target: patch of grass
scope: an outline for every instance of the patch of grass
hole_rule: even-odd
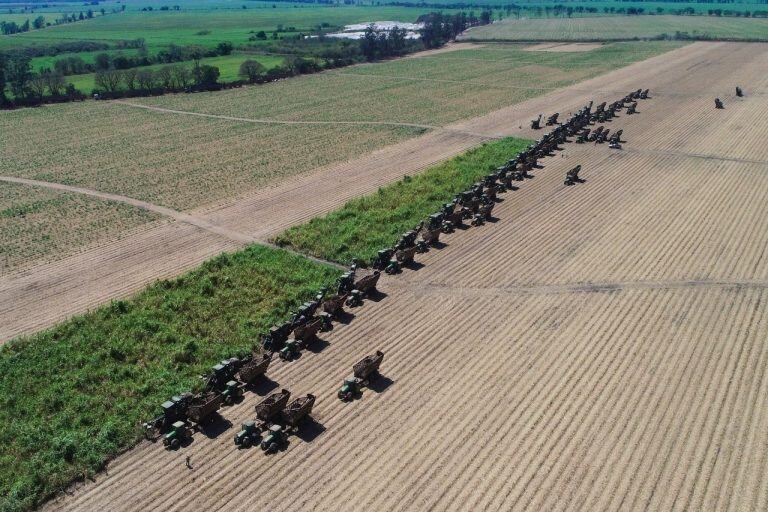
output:
[[[291,228],[275,238],[275,243],[318,257],[347,264],[354,258],[370,262],[380,249],[392,246],[403,232],[413,228],[430,214],[435,212],[457,193],[465,189],[507,161],[528,145],[531,141],[514,138],[507,138],[502,140],[487,143],[452,159],[432,167],[420,174],[381,188],[374,194],[350,201],[340,209],[322,217],[313,219],[305,224]]]
[[[140,439],[139,423],[155,412],[157,405],[169,396],[192,387],[211,364],[235,353],[248,352],[257,341],[258,335],[323,286],[332,283],[340,271],[283,251],[254,246],[236,253],[219,256],[176,280],[158,282],[131,300],[118,301],[39,334],[13,341],[0,350],[0,511],[29,509],[76,478],[95,473],[112,456]]]

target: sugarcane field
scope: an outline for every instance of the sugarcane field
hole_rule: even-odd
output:
[[[768,346],[766,202],[768,198],[768,30],[759,4],[713,5],[631,1],[507,4],[377,2],[312,4],[192,0],[174,7],[155,0],[106,0],[87,6],[64,0],[51,4],[19,1],[0,5],[0,430],[0,511],[90,511],[100,510],[439,511],[759,511],[768,510]]]

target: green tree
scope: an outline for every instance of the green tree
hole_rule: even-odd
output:
[[[32,71],[29,57],[18,55],[8,60],[6,67],[6,80],[10,87],[14,97],[21,98],[25,97],[29,91],[29,83],[32,78]]]
[[[249,59],[241,63],[239,70],[239,76],[246,80],[250,82],[254,82],[258,80],[263,74],[265,69],[263,65],[257,61]]]
[[[34,19],[32,25],[34,29],[40,29],[44,28],[45,24],[45,18],[42,16],[38,16],[38,17]]]

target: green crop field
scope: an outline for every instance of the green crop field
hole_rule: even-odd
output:
[[[316,218],[305,224],[291,228],[276,238],[274,242],[317,257],[349,265],[353,258],[370,263],[379,249],[393,246],[402,233],[414,228],[421,220],[438,211],[444,203],[458,193],[466,189],[516,155],[533,141],[510,138],[485,144],[441,164],[432,167],[420,174],[379,189],[377,193],[350,201],[340,209],[320,218]]]
[[[768,40],[768,19],[700,16],[638,16],[541,19],[515,20],[509,19],[486,26],[469,29],[460,39],[467,40],[545,41],[552,40],[592,41],[642,39],[658,38],[664,35],[672,37],[678,32],[684,32],[693,37],[731,39]]]
[[[284,58],[279,56],[239,53],[236,52],[230,55],[224,56],[205,58],[200,60],[201,65],[207,65],[216,66],[220,72],[219,80],[222,82],[231,82],[243,79],[239,75],[239,69],[241,64],[246,60],[254,60],[259,62],[267,69],[273,68],[283,64]],[[79,90],[88,95],[96,87],[95,82],[95,73],[76,75],[67,76],[66,81],[72,84]],[[157,70],[169,64],[157,64],[136,69],[142,70]],[[185,65],[191,68],[191,63],[175,64],[171,65]]]
[[[164,399],[200,383],[198,377],[219,359],[249,352],[258,339],[258,335],[323,286],[332,284],[340,271],[282,251],[255,246],[234,254],[217,257],[198,269],[172,281],[159,282],[131,300],[116,302],[32,337],[14,341],[0,348],[0,511],[27,510],[49,494],[66,486],[69,482],[102,468],[106,459],[140,439],[140,422],[149,418]]]

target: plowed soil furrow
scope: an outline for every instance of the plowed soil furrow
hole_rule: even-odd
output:
[[[146,442],[116,460],[103,475],[44,507],[53,510],[303,510],[763,510],[767,504],[768,418],[763,398],[768,390],[765,299],[768,276],[765,205],[768,155],[761,140],[766,122],[755,112],[768,106],[765,95],[731,98],[734,83],[760,85],[767,52],[745,51],[741,44],[696,44],[653,60],[653,66],[633,65],[633,74],[612,73],[597,89],[628,90],[641,86],[664,92],[640,105],[638,116],[622,115],[607,126],[624,130],[627,151],[612,151],[603,145],[568,145],[495,206],[497,221],[444,236],[445,246],[416,257],[425,266],[380,280],[385,297],[353,311],[355,319],[322,335],[327,344],[291,363],[275,362],[268,372],[273,385],[319,396],[313,415],[320,427],[315,438],[292,437],[288,449],[268,458],[257,449],[236,450],[230,439],[261,397],[250,393],[243,402],[220,412],[233,427],[210,439],[198,433],[190,446],[173,453]],[[285,205],[285,223],[300,221],[346,199],[332,196],[333,182],[317,193],[326,199],[295,208],[306,181],[298,180],[235,205],[197,212],[218,224],[258,238],[273,232],[275,214]],[[378,349],[385,351],[380,390],[365,390],[362,399],[343,405],[334,394],[355,360]],[[497,112],[460,129],[482,133],[513,132],[544,104],[535,102]],[[383,149],[362,172],[373,188],[406,171],[390,169],[398,154]],[[586,91],[564,90],[548,95],[553,107],[565,113],[588,99]],[[443,134],[434,140],[433,156],[450,154],[449,142],[465,148],[475,143],[465,135]],[[587,183],[565,188],[562,176],[579,163]],[[715,112],[709,94],[720,89],[728,108]],[[417,168],[422,156],[409,154],[406,166]],[[339,187],[354,187],[354,179],[343,173]],[[257,226],[248,216],[257,210],[264,221]],[[191,455],[194,471],[184,468],[184,456]]]

